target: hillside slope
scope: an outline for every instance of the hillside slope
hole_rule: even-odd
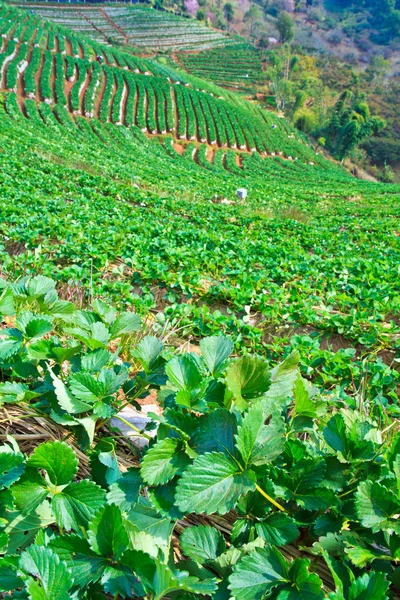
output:
[[[2,208],[3,272],[16,274],[39,270],[82,288],[83,297],[94,284],[98,293],[134,303],[143,310],[173,306],[174,310],[196,312],[193,323],[203,322],[241,332],[257,345],[265,333],[285,339],[286,332],[279,329],[283,321],[295,330],[337,333],[370,348],[378,344],[393,349],[399,327],[390,316],[397,306],[399,241],[396,229],[399,212],[399,187],[360,183],[339,166],[313,150],[305,139],[283,120],[226,91],[189,76],[185,80],[158,64],[104,47],[49,24],[44,28],[28,13],[17,23],[8,16],[19,14],[3,4],[1,70],[4,104],[1,114]],[[249,191],[245,204],[235,202],[236,190],[243,186]],[[99,52],[106,58],[103,66],[93,60]],[[236,320],[247,313],[252,325]],[[378,242],[370,244],[370,232],[374,231]]]

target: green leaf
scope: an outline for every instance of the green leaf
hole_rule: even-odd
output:
[[[369,564],[376,559],[386,559],[389,561],[393,560],[390,555],[386,556],[381,552],[377,550],[373,550],[364,546],[358,545],[350,547],[344,549],[351,562],[356,566],[362,568],[366,567]]]
[[[92,403],[103,397],[104,393],[104,386],[89,373],[79,372],[69,378],[69,386],[72,393],[75,397],[84,402]]]
[[[23,587],[24,583],[20,576],[18,576],[17,571],[17,557],[2,557],[0,560],[0,592],[6,592]]]
[[[205,563],[216,558],[226,550],[225,541],[220,531],[210,526],[201,525],[186,528],[183,532],[180,538],[180,545],[183,552],[193,560],[201,564]]]
[[[302,377],[298,376],[295,383],[294,390],[295,399],[294,412],[294,416],[303,416],[311,418],[317,417],[316,406],[310,398],[306,385]]]
[[[69,592],[73,582],[72,577],[66,566],[50,548],[33,545],[21,554],[19,566],[21,570],[31,576],[27,578],[26,585],[27,589],[32,600],[70,600],[71,596]]]
[[[229,578],[229,588],[232,592],[232,595],[238,600],[261,600],[266,593],[270,591],[279,584],[288,583],[288,567],[285,560],[279,551],[276,548],[271,547],[263,549],[256,549],[253,553],[242,558],[234,567],[233,572]]]
[[[65,385],[52,371],[50,367],[48,367],[53,383],[55,393],[59,406],[69,414],[78,414],[92,410],[92,405],[81,401],[74,397],[67,389]]]
[[[36,275],[38,276],[30,277],[26,285],[26,289],[28,294],[31,298],[38,298],[45,295],[49,292],[55,288],[55,281],[47,277],[40,275]]]
[[[54,442],[46,442],[37,447],[29,458],[27,463],[29,467],[34,467],[45,470],[52,484],[58,486],[68,484],[76,475],[78,468],[78,461],[75,453],[72,448],[63,442],[56,441]]]
[[[255,523],[255,528],[258,536],[264,539],[269,544],[273,546],[283,546],[293,542],[298,538],[299,533],[294,520],[289,516],[283,513],[270,513],[264,520]]]
[[[191,447],[199,454],[216,451],[225,453],[229,456],[235,453],[235,435],[237,431],[237,421],[235,415],[223,408],[214,410],[210,413],[201,417],[198,421],[198,427],[192,438]]]
[[[140,596],[141,598],[144,590],[132,572],[132,569],[122,564],[116,564],[107,566],[101,579],[101,582],[104,587],[105,593],[110,594],[114,597],[120,596],[123,598],[131,598]]]
[[[325,597],[322,588],[322,582],[318,576],[308,571],[309,561],[302,559],[296,559],[288,566],[284,558],[276,548],[270,547],[262,549],[257,549],[252,553],[246,556],[235,565],[232,574],[229,579],[229,588],[236,600],[259,600],[266,594],[275,588],[276,597],[283,600],[321,600]]]
[[[52,500],[52,505],[58,526],[68,531],[72,529],[79,532],[82,527],[86,529],[89,522],[98,510],[103,506],[105,499],[105,492],[97,485],[93,481],[85,480],[69,484],[62,492],[55,495]]]
[[[109,325],[114,321],[117,315],[117,311],[115,309],[99,299],[94,299],[92,302],[92,306],[96,313]]]
[[[20,339],[16,337],[11,337],[4,339],[0,340],[0,360],[6,360],[18,353],[24,347]]]
[[[293,351],[285,360],[274,368],[271,372],[271,384],[265,395],[266,399],[280,406],[284,403],[287,398],[292,395],[294,385],[299,373],[299,369],[298,365],[300,359],[298,351]]]
[[[154,600],[161,600],[172,592],[177,591],[186,591],[201,595],[212,595],[216,588],[216,581],[208,577],[204,582],[184,571],[178,571],[172,572],[170,568],[166,565],[156,561],[156,570],[151,587],[154,592]]]
[[[322,589],[322,582],[318,575],[309,572],[309,561],[307,560],[296,558],[290,565],[288,574],[289,584],[280,594],[282,600],[301,600],[305,599],[310,600],[322,600],[325,596],[325,595]]]
[[[7,287],[3,291],[0,296],[0,315],[7,316],[11,316],[15,314],[15,310],[13,294],[11,288]]]
[[[49,492],[46,481],[37,471],[36,469],[28,467],[24,474],[16,484],[12,488],[12,493],[16,507],[23,513],[28,513],[37,509],[40,504],[45,500]]]
[[[348,600],[388,600],[389,596],[387,593],[389,587],[389,583],[384,573],[377,572],[373,572],[369,574],[366,573],[351,583],[348,596]]]
[[[162,555],[167,562],[169,557],[172,533],[174,526],[174,522],[168,517],[156,511],[151,505],[149,500],[140,496],[138,502],[129,513],[126,524],[131,546],[134,550],[141,550],[149,554],[155,558]]]
[[[48,316],[38,316],[28,311],[24,311],[18,315],[16,322],[16,326],[23,334],[25,338],[29,340],[42,338],[45,335],[51,332],[53,328],[52,319]]]
[[[338,413],[331,418],[327,424],[323,432],[326,443],[337,452],[338,452],[345,458],[347,458],[349,451],[349,441],[345,422],[343,416]]]
[[[360,484],[355,495],[356,497],[356,508],[357,514],[361,522],[364,527],[371,528],[373,532],[386,531],[393,529],[400,534],[400,524],[398,518],[400,511],[400,502],[394,493],[386,488],[378,482],[367,481]]]
[[[141,463],[141,475],[146,483],[153,485],[165,484],[175,476],[183,471],[186,466],[190,463],[190,459],[184,451],[184,447],[180,439],[174,438],[166,438],[159,441],[148,450]]]
[[[139,359],[142,365],[146,372],[153,370],[157,364],[158,360],[163,348],[162,342],[157,338],[153,336],[145,336],[139,343],[135,349],[132,353],[134,357]]]
[[[271,419],[267,425],[264,424],[265,418],[261,404],[256,404],[249,409],[238,429],[238,433],[236,436],[236,445],[246,465],[262,465],[272,461],[283,452],[285,439],[284,436],[284,427],[282,419]]]
[[[107,500],[109,504],[114,504],[120,507],[121,512],[129,511],[136,503],[138,499],[142,481],[138,468],[131,467],[124,473],[120,479],[111,485],[108,493],[107,494]]]
[[[214,452],[204,454],[196,459],[193,464],[186,469],[178,484],[176,492],[176,503],[182,512],[190,512],[211,514],[216,512],[220,514],[224,514],[233,508],[240,497],[245,493],[255,489],[254,475],[248,471],[244,471],[235,460],[222,453]]]
[[[171,383],[180,390],[192,391],[198,388],[202,381],[202,375],[199,368],[198,357],[192,354],[186,354],[182,355],[176,356],[169,361],[165,367],[165,371]]]
[[[236,406],[241,410],[247,409],[247,402],[261,397],[269,389],[271,382],[269,365],[263,358],[248,355],[232,361],[227,371],[225,379],[228,388],[234,395]]]
[[[121,512],[119,508],[115,505],[106,505],[97,513],[91,522],[88,529],[88,537],[90,546],[95,553],[101,556],[112,558],[118,560],[128,547],[129,539],[125,529]]]
[[[28,386],[21,383],[5,382],[0,384],[0,398],[1,402],[12,403],[16,404],[20,402],[28,401],[39,396],[40,394],[35,392],[31,392]]]
[[[21,477],[25,469],[25,459],[24,455],[18,452],[14,452],[12,448],[7,445],[0,446],[0,489],[9,487]]]
[[[129,312],[124,312],[115,320],[110,329],[110,333],[112,340],[119,336],[132,333],[140,330],[141,326],[141,320],[140,316],[135,313]]]
[[[200,341],[200,347],[203,358],[211,374],[215,375],[219,370],[233,350],[234,345],[232,341],[222,336],[213,336],[205,338]]]
[[[8,553],[13,554],[20,548],[29,545],[38,532],[54,522],[54,517],[48,502],[44,501],[35,511],[25,515],[19,511],[14,511],[7,514],[8,524],[5,531],[9,534],[10,540],[8,546]]]
[[[104,572],[104,570],[108,564],[108,560],[100,557],[93,553],[87,540],[79,535],[74,534],[68,535],[60,535],[54,536],[49,540],[47,544],[66,565],[72,574],[74,581],[74,586],[84,588],[92,582],[98,581]]]

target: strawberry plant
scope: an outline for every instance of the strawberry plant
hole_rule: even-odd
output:
[[[386,600],[395,588],[400,500],[397,486],[399,435],[392,428],[383,430],[373,418],[333,402],[301,376],[296,350],[273,369],[263,357],[249,354],[231,359],[234,343],[221,335],[200,340],[200,354],[170,352],[156,336],[146,336],[134,341],[141,324],[135,313],[121,312],[97,299],[90,310],[79,310],[70,302],[59,299],[53,280],[31,276],[15,283],[3,283],[0,313],[13,324],[4,330],[0,346],[0,401],[9,412],[15,407],[25,419],[35,415],[71,432],[64,441],[47,441],[24,453],[10,433],[0,448],[0,590],[18,597],[77,598],[117,597],[158,599],[189,594],[211,598],[270,599],[289,594],[292,600],[333,598],[361,600],[371,591],[377,600]],[[121,469],[116,424],[123,419],[119,413],[127,402],[135,404],[152,387],[162,410],[144,429],[129,425],[149,443],[142,451],[128,443],[134,452],[129,469]],[[89,453],[89,469],[80,465],[71,440]],[[202,514],[202,523],[189,527],[186,518],[194,522]],[[171,556],[178,543],[179,554]],[[114,435],[110,436],[111,416]]]

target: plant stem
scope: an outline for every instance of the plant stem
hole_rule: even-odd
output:
[[[280,510],[284,512],[285,512],[285,508],[276,501],[265,492],[257,483],[256,486],[257,491],[271,503]]]
[[[122,417],[118,415],[114,415],[114,417],[122,422],[127,426],[136,432],[141,436],[149,440],[153,439],[148,435],[144,433],[138,428]]]

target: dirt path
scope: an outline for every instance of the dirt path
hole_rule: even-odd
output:
[[[73,56],[72,47],[72,45],[68,37],[66,35],[65,38],[65,46],[67,55],[72,56]]]
[[[41,94],[41,84],[40,86],[41,77],[43,69],[45,56],[44,51],[41,56],[41,63],[40,61],[39,67],[36,74],[35,75],[36,93],[35,98],[36,101],[41,101],[43,100],[43,96]]]
[[[207,146],[206,155],[207,160],[212,164],[214,164],[214,162],[215,152],[213,148],[209,146]]]
[[[28,53],[27,57],[20,66],[18,70],[17,81],[17,97],[21,110],[23,110],[24,104],[24,99],[26,95],[25,93],[24,80],[24,74],[30,62],[33,49],[32,47]]]
[[[75,80],[71,81],[66,80],[64,86],[64,91],[67,102],[67,106],[70,113],[71,111],[71,118],[72,116],[72,111],[70,103],[70,96],[71,90],[74,84],[75,84],[76,76],[75,74]]]
[[[112,26],[124,39],[126,44],[130,43],[129,42],[128,36],[123,31],[109,16],[102,8],[99,8],[99,13],[100,11],[103,15],[109,22]]]
[[[129,91],[125,78],[123,79],[124,87],[120,103],[120,114],[119,121],[121,125],[124,125],[126,121],[126,105]]]
[[[145,131],[147,131],[150,133],[149,131],[147,119],[148,109],[148,97],[146,88],[144,88],[144,118],[146,125],[146,127]]]
[[[80,105],[80,111],[81,115],[85,115],[84,106],[84,101],[88,86],[89,86],[92,78],[92,73],[89,69],[86,74],[86,77],[84,81],[81,85],[81,87],[79,91]]]
[[[0,53],[2,53],[4,52],[6,47],[8,43],[8,39],[7,36],[5,37],[1,37],[1,40]]]
[[[133,113],[132,121],[136,126],[137,124],[137,115],[139,96],[139,91],[136,82],[135,83],[135,98],[134,102]]]
[[[100,82],[100,88],[95,101],[94,108],[94,117],[99,119],[100,117],[100,109],[102,100],[104,96],[104,92],[106,87],[107,81],[107,76],[104,70],[102,70],[102,74]]]
[[[178,137],[179,127],[179,116],[177,104],[176,99],[175,90],[172,85],[171,87],[170,85],[170,92],[172,100],[173,109],[174,117],[174,129],[172,133],[175,133],[175,137]]]

